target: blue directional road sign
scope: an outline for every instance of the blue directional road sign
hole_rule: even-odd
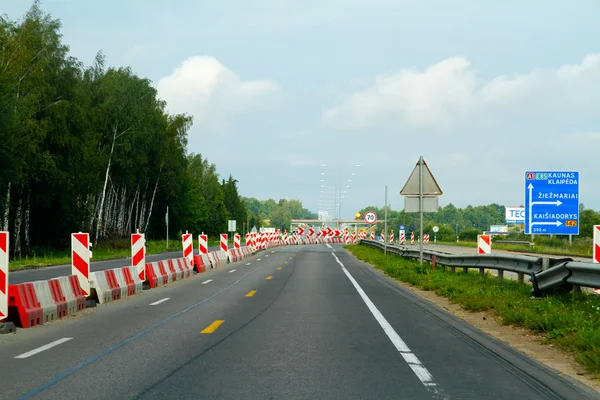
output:
[[[547,235],[551,234],[568,235],[579,235],[579,172],[526,171],[525,176],[525,233]]]
[[[404,225],[400,225],[399,228],[399,230],[405,230],[405,226]]]

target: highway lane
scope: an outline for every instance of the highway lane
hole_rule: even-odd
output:
[[[67,265],[62,265],[43,267],[32,269],[10,271],[9,276],[9,284],[15,284],[40,280],[46,280],[62,276],[71,275],[71,264]],[[130,266],[131,257],[112,260],[92,261],[90,266],[91,272],[117,268],[125,266]],[[151,262],[165,260],[175,258],[182,257],[182,250],[150,255],[146,255],[146,262]],[[209,251],[219,250],[218,246],[209,247]],[[194,253],[198,254],[199,250],[195,248]]]
[[[542,366],[415,295],[372,268],[354,259],[339,246],[316,245],[285,247],[266,251],[240,262],[118,302],[92,310],[81,316],[19,332],[15,335],[0,338],[0,364],[4,367],[0,379],[0,398],[77,398],[100,399],[142,398],[297,399],[478,399],[492,397],[496,399],[578,399],[597,398],[596,394]],[[48,343],[57,343],[53,348],[22,358]]]

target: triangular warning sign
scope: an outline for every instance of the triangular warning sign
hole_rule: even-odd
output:
[[[443,193],[424,160],[423,161],[423,195],[442,195]],[[409,178],[400,192],[401,195],[414,196],[420,195],[419,190],[419,164],[418,161]]]

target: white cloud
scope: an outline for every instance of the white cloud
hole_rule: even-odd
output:
[[[455,125],[466,122],[471,123],[491,118],[498,119],[507,117],[525,119],[572,116],[594,112],[600,98],[600,55],[593,54],[585,57],[580,64],[563,66],[555,69],[535,69],[526,74],[515,76],[502,75],[486,81],[480,78],[468,59],[460,57],[446,59],[421,71],[414,69],[402,69],[393,74],[378,76],[371,86],[343,98],[341,103],[325,112],[324,119],[330,126],[346,129],[358,129],[392,123],[401,123],[411,126],[446,130]]]
[[[272,103],[274,99],[281,91],[280,87],[274,82],[267,80],[254,80],[244,81],[215,58],[210,56],[195,56],[187,59],[169,75],[160,79],[157,85],[159,96],[167,102],[169,111],[175,113],[187,113],[194,116],[195,126],[205,127],[216,129],[228,126],[234,117],[241,115],[263,110]]]

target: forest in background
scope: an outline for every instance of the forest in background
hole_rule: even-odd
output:
[[[166,237],[166,211],[169,206],[169,230],[171,238],[186,230],[216,235],[226,231],[228,218],[246,222],[247,212],[234,178],[220,179],[215,165],[199,154],[188,154],[187,135],[193,122],[191,116],[168,113],[151,81],[137,75],[128,67],[108,67],[106,57],[99,51],[92,66],[86,66],[69,54],[69,47],[62,42],[61,21],[44,12],[36,1],[24,17],[16,21],[0,15],[0,229],[11,232],[11,254],[23,258],[37,248],[63,249],[69,246],[71,232],[89,232],[94,243],[126,237],[137,229],[146,234],[148,239]]]
[[[318,215],[305,208],[299,200],[294,200],[280,199],[278,203],[274,199],[263,200],[259,200],[255,198],[243,198],[249,214],[249,228],[256,227],[266,226],[289,230],[292,219],[317,219]],[[267,225],[265,220],[269,220]]]

